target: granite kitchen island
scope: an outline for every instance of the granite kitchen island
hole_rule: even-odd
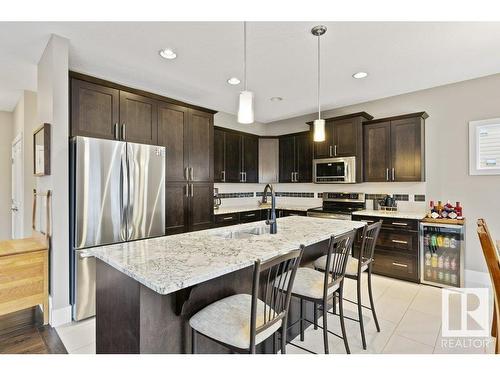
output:
[[[278,219],[278,234],[270,234],[264,222],[258,222],[93,248],[89,252],[97,258],[96,279],[96,353],[189,353],[191,348],[189,318],[203,307],[215,301],[236,293],[251,293],[252,270],[255,259],[265,260],[298,248],[302,244],[306,246],[302,263],[309,263],[324,253],[331,235],[339,235],[364,226],[362,222],[331,220],[307,217],[292,216]],[[199,338],[198,349],[200,353],[227,353],[226,349],[209,340]],[[292,299],[289,321],[294,322],[298,316],[298,303]],[[258,352],[272,352],[273,347],[271,338],[259,345]],[[306,314],[312,321],[312,307],[308,306]],[[298,332],[291,329],[289,334],[292,339]]]

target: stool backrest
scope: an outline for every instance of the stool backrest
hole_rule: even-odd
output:
[[[498,345],[498,340],[500,340],[500,285],[500,258],[488,228],[484,219],[479,219],[477,223],[478,226],[477,231],[483,252],[492,283],[494,299],[494,318],[493,326],[496,331],[492,333],[497,336],[496,353],[500,354],[500,345]]]
[[[382,224],[382,219],[380,221],[363,227],[361,249],[360,247],[358,266],[358,276],[362,266],[372,261],[376,244]]]
[[[349,255],[351,252],[354,239],[356,234],[356,230],[353,230],[343,235],[337,236],[332,236],[329,241],[325,271],[324,286],[324,299],[328,294],[328,290],[335,285],[341,283],[344,278]]]
[[[286,318],[291,297],[291,294],[296,272],[301,260],[304,248],[301,244],[300,249],[292,251],[286,254],[277,256],[262,262],[258,259],[255,263],[253,276],[252,299],[250,330],[250,348],[255,347],[255,336],[259,333],[278,322]],[[265,304],[263,313],[258,315],[257,305],[260,293],[261,299]]]

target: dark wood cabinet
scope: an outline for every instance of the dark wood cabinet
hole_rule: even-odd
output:
[[[364,170],[366,182],[410,182],[425,181],[425,119],[429,116],[424,112],[411,114],[365,122],[363,127],[364,147]]]
[[[189,159],[189,180],[197,182],[209,181],[213,181],[213,160],[214,156],[213,147],[213,115],[205,112],[189,109],[189,135],[188,139]]]
[[[222,128],[216,128],[214,153],[215,171],[215,181],[220,182],[239,182],[258,183],[258,155],[259,149],[258,136],[252,134],[244,133]]]
[[[282,183],[297,182],[312,182],[312,159],[313,149],[311,132],[303,132],[294,134],[282,136],[279,139],[279,180]]]
[[[166,184],[165,192],[166,210],[166,234],[169,235],[183,233],[189,231],[189,207],[188,203],[189,195],[189,184],[185,182],[170,182]]]
[[[71,113],[71,136],[84,136],[108,139],[119,139],[119,90],[75,79],[71,79],[71,105],[70,109]]]
[[[365,181],[370,182],[376,182],[389,181],[389,176],[391,161],[391,151],[390,122],[381,122],[364,126],[364,171]]]
[[[166,147],[166,182],[175,181],[179,182],[187,180],[187,171],[189,159],[186,157],[189,146],[187,140],[189,135],[188,128],[188,109],[184,107],[162,102],[158,105],[158,144]]]
[[[374,273],[415,282],[419,282],[420,279],[419,266],[418,220],[399,219],[393,218],[354,215],[353,220],[366,222],[370,224],[376,221],[382,220],[382,227],[376,245],[374,257],[373,270]],[[354,246],[355,253],[359,250],[360,240]]]
[[[191,231],[207,229],[212,226],[213,214],[213,182],[208,182],[202,183],[198,182],[189,184],[189,196],[188,201],[189,211],[189,230]]]
[[[325,142],[314,142],[314,159],[342,157],[356,157],[356,182],[363,182],[363,126],[363,122],[374,118],[366,112],[353,113],[353,114],[338,116],[326,119],[325,130]],[[312,126],[313,122],[307,123]]]
[[[214,131],[214,182],[224,182],[225,166],[225,132],[217,128]]]
[[[120,91],[120,127],[121,139],[128,142],[151,144],[157,144],[158,118],[158,102],[154,99],[131,93],[124,91]]]

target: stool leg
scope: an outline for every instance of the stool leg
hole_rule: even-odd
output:
[[[197,342],[196,331],[193,329],[191,329],[192,333],[191,346],[192,344],[192,354],[196,354],[197,352]]]
[[[314,330],[317,330],[318,328],[317,319],[318,321],[318,313],[317,315],[318,309],[318,305],[315,301],[314,304]]]
[[[288,319],[284,318],[282,323],[281,334],[281,354],[286,354],[286,350],[287,332],[286,328],[287,326],[287,320]]]
[[[350,351],[348,343],[346,334],[344,318],[343,311],[343,285],[341,285],[339,292],[339,312],[341,327],[342,335],[347,355],[348,354],[350,354]]]
[[[360,327],[362,342],[363,349],[367,350],[366,349],[366,342],[364,329],[364,325],[362,311],[361,289],[361,273],[359,273],[357,279],[357,300],[358,314]]]
[[[306,300],[302,299],[300,301],[300,341],[304,341],[304,315],[305,305],[305,301]]]
[[[370,304],[372,313],[374,320],[376,326],[377,332],[380,332],[380,328],[379,324],[375,310],[375,306],[374,306],[372,290],[371,275],[371,266],[370,264],[368,271],[368,289]]]
[[[323,300],[323,332],[324,346],[325,354],[329,354],[328,336],[327,323],[327,319],[328,311],[327,313],[328,308],[327,305],[328,305],[326,300]]]
[[[333,314],[337,314],[337,310],[336,306],[337,308],[336,298],[337,298],[335,294],[334,295],[332,300],[333,302]]]

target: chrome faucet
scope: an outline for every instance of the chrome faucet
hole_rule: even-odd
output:
[[[264,189],[262,200],[262,204],[267,203],[267,193],[270,189],[271,195],[271,215],[268,214],[268,219],[266,220],[266,224],[270,225],[270,234],[276,234],[277,232],[276,211],[275,212],[276,202],[275,193],[273,185],[269,184],[267,184]]]

